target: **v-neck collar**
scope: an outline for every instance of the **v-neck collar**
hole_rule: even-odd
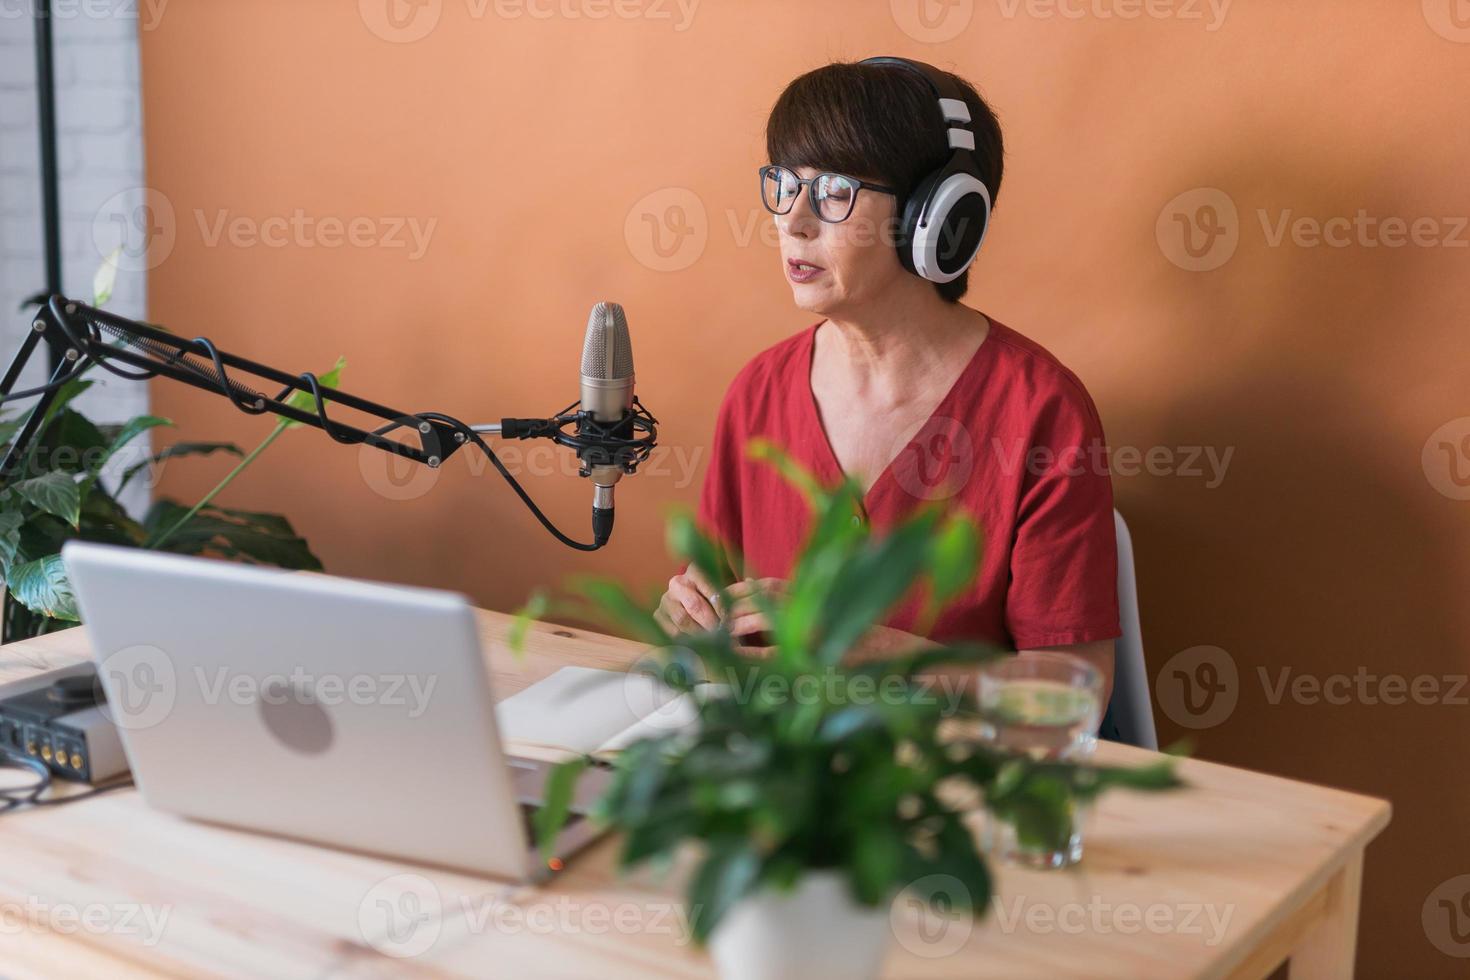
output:
[[[871,518],[870,501],[890,477],[894,465],[909,449],[913,442],[949,404],[962,388],[969,375],[976,370],[979,363],[994,346],[995,334],[1002,327],[992,318],[982,313],[988,324],[987,334],[949,388],[925,420],[887,462],[863,494],[860,502],[865,516]],[[844,479],[847,475],[837,457],[825,428],[812,383],[816,332],[828,320],[824,319],[813,325],[807,333],[802,382],[809,419],[818,434],[819,454],[828,470],[827,478],[834,482]]]

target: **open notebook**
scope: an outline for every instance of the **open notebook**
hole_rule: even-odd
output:
[[[697,720],[697,708],[690,695],[674,692],[651,675],[567,666],[498,703],[497,716],[504,751],[508,755],[542,762],[557,762],[583,754],[608,759],[634,741],[692,727]]]

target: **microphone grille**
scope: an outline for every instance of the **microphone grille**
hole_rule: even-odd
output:
[[[589,317],[581,364],[581,374],[587,378],[602,380],[630,378],[634,375],[633,357],[625,313],[620,304],[613,302],[599,302],[594,307]]]

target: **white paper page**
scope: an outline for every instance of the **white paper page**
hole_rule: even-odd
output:
[[[651,736],[665,730],[662,726],[684,717],[670,702],[679,698],[654,677],[641,674],[568,666],[499,703],[496,711],[503,742],[555,747],[579,754],[614,750],[631,741],[624,735],[631,729],[638,729]],[[686,716],[692,721],[692,704]],[[647,716],[647,725],[639,724]]]

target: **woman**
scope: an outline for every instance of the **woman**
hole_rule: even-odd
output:
[[[779,97],[767,124],[768,165],[761,170],[762,200],[778,227],[783,269],[797,306],[822,320],[757,355],[738,373],[722,403],[699,511],[701,521],[743,558],[724,614],[713,605],[714,588],[689,569],[671,579],[657,614],[670,633],[714,628],[723,619],[736,636],[751,637],[767,626],[747,597],[752,589],[781,590],[808,527],[806,504],[768,465],[747,459],[744,446],[755,435],[771,439],[826,482],[852,476],[864,491],[863,509],[877,531],[932,499],[965,509],[983,529],[986,544],[977,583],[922,636],[916,634],[917,600],[900,606],[865,638],[860,653],[896,652],[934,641],[985,639],[1021,651],[1060,650],[1092,661],[1111,687],[1114,639],[1119,635],[1112,497],[1100,421],[1090,397],[1077,378],[1038,344],[960,302],[1004,169],[1002,137],[996,117],[972,86],[952,74],[894,58],[862,63],[829,65],[796,78]],[[919,255],[914,209],[928,196],[928,217],[943,213],[925,177],[937,170],[966,173],[972,193],[950,216],[936,255]]]

